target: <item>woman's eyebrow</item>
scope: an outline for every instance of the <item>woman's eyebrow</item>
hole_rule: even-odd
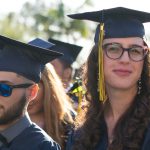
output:
[[[131,44],[128,46],[137,46],[144,47],[144,45],[135,44]]]

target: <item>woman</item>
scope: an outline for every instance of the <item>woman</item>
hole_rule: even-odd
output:
[[[142,12],[124,8],[115,8],[101,11],[70,15],[71,18],[78,19],[85,19],[100,22],[96,31],[95,38],[95,44],[88,59],[87,65],[85,69],[84,82],[87,89],[86,98],[88,101],[88,108],[86,113],[81,113],[77,119],[75,131],[70,138],[68,145],[68,150],[142,150],[148,150],[150,142],[150,90],[149,92],[150,86],[148,54],[148,47],[143,39],[144,35],[144,27],[141,23],[150,20],[150,13]],[[104,24],[104,30],[102,29]]]
[[[47,64],[42,73],[41,82],[40,80],[39,87],[39,91],[37,97],[30,103],[29,104],[28,110],[31,120],[41,127],[42,128],[54,139],[60,144],[62,149],[64,149],[68,132],[70,128],[73,121],[72,114],[74,112],[68,98],[65,93],[63,86],[52,65],[50,63],[48,64]]]

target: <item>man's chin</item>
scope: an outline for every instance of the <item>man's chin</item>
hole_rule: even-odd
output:
[[[13,124],[13,122],[16,122],[21,116],[20,114],[20,116],[13,118],[15,117],[11,118],[7,118],[7,119],[4,117],[0,117],[0,125],[4,125]]]

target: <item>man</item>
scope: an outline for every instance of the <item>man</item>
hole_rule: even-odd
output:
[[[40,80],[40,74],[46,63],[57,57],[61,55],[61,54],[51,51],[45,48],[52,46],[50,42],[43,48],[32,45],[42,45],[41,40],[39,44],[37,40],[37,42],[30,42],[30,44],[26,44],[0,35],[0,150],[4,150],[8,149],[15,150],[60,150],[59,145],[54,141],[41,129],[33,123],[31,122],[29,117],[27,113],[27,107],[29,102],[33,100],[36,96],[38,91],[38,84],[37,84]]]
[[[72,81],[73,71],[72,64],[76,59],[78,55],[82,48],[83,47],[72,44],[63,42],[58,40],[53,39],[49,38],[51,39],[48,39],[48,41],[54,43],[55,45],[56,46],[52,49],[56,51],[56,52],[60,52],[64,54],[63,56],[59,58],[52,61],[51,62],[51,63],[54,67],[57,73],[60,77],[61,78],[63,83],[66,90],[66,92],[69,88],[70,90],[71,79]]]

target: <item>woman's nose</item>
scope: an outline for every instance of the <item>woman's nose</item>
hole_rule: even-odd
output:
[[[120,60],[125,62],[129,62],[130,60],[129,56],[128,51],[124,51],[120,59]]]

